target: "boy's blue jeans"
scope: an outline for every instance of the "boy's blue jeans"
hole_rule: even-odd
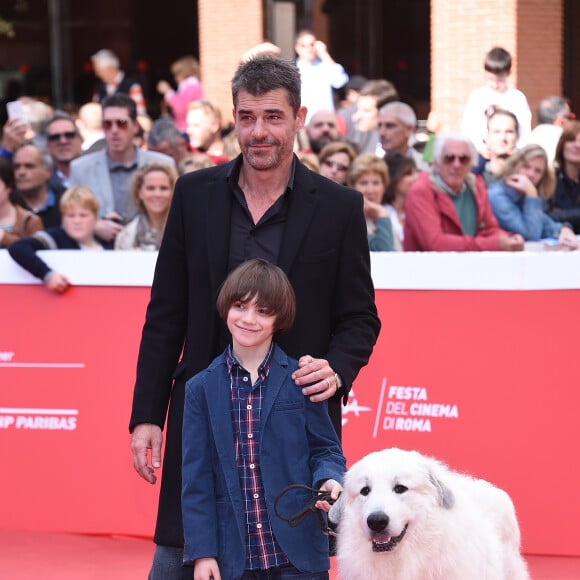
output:
[[[183,580],[184,576],[183,557],[183,549],[174,547],[162,546],[157,545],[155,549],[152,566],[148,576],[148,580]],[[193,569],[190,568],[191,572],[191,578],[193,578]]]
[[[193,568],[184,569],[182,564],[183,560],[183,549],[163,546],[156,546],[152,567],[149,573],[148,580],[181,580],[190,574],[193,578]],[[303,580],[328,580],[329,576],[328,572],[307,573],[301,572],[289,564],[283,566],[267,570],[255,571],[245,571],[241,580],[291,580],[299,578]]]
[[[309,573],[300,571],[290,564],[266,570],[245,571],[240,580],[289,580],[299,578],[303,580],[328,580],[329,576],[328,572],[321,572]]]

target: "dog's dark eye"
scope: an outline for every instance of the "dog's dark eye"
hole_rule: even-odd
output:
[[[367,496],[370,492],[370,487],[366,486],[360,490],[360,494],[364,496]]]
[[[409,490],[408,489],[406,486],[398,484],[393,489],[393,491],[397,494],[402,494]]]

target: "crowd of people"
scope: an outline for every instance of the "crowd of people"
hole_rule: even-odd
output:
[[[193,57],[181,57],[171,66],[175,85],[163,80],[156,85],[171,114],[149,120],[140,87],[120,69],[117,57],[106,48],[93,55],[97,83],[93,102],[84,104],[74,115],[22,98],[22,114],[8,119],[3,128],[0,155],[0,245],[21,265],[59,294],[71,285],[65,274],[53,271],[36,252],[43,249],[159,251],[138,357],[130,427],[134,468],[147,483],[156,483],[156,470],[163,466],[151,580],[187,577],[208,578],[302,577],[328,580],[327,541],[312,524],[294,530],[273,519],[274,499],[290,471],[300,482],[336,500],[345,463],[340,448],[341,408],[359,371],[369,360],[381,327],[374,300],[369,251],[519,251],[531,240],[552,239],[562,248],[576,249],[579,230],[580,127],[563,98],[543,99],[538,118],[555,129],[531,132],[530,109],[522,93],[508,87],[511,59],[506,50],[495,48],[485,57],[486,86],[469,98],[462,132],[433,134],[428,142],[417,140],[417,114],[387,79],[350,78],[310,30],[297,34],[295,64],[277,57],[278,48],[267,42],[243,55],[232,80],[234,126],[225,128],[220,110],[204,98],[198,63]],[[316,505],[327,512],[329,502],[321,500]]]
[[[419,138],[416,115],[411,105],[400,100],[396,87],[389,80],[350,76],[311,31],[303,30],[295,38],[296,65],[302,78],[301,99],[307,110],[305,124],[295,139],[294,152],[308,168],[337,183],[350,186],[362,193],[371,251],[523,250],[527,241],[551,240],[552,247],[577,249],[580,230],[580,125],[563,96],[547,96],[537,106],[537,124],[532,131],[531,111],[524,93],[509,85],[511,55],[501,47],[492,48],[484,58],[485,85],[474,89],[466,103],[459,133],[438,133],[435,126],[428,140]],[[198,60],[189,54],[171,64],[172,82],[161,80],[156,85],[168,112],[155,120],[149,119],[141,87],[121,69],[119,59],[111,50],[103,49],[91,56],[96,80],[93,100],[68,113],[26,96],[20,97],[22,115],[9,118],[2,128],[0,156],[0,247],[7,247],[31,235],[35,240],[31,247],[54,247],[39,231],[63,227],[67,243],[87,249],[64,219],[62,197],[69,188],[81,185],[94,194],[97,211],[92,249],[159,250],[176,176],[231,161],[241,154],[237,136],[231,125],[224,126],[221,111],[204,97]],[[242,62],[266,53],[278,57],[280,49],[267,41],[248,50],[241,58]],[[10,253],[25,267],[17,248]],[[43,275],[48,286],[53,272]]]

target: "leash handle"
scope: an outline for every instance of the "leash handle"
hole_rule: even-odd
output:
[[[279,493],[274,502],[274,509],[277,516],[288,523],[291,527],[296,527],[313,511],[317,518],[323,534],[335,536],[337,534],[326,525],[319,510],[315,506],[316,502],[321,501],[328,501],[331,505],[335,500],[331,498],[330,492],[317,489],[301,484],[293,484],[286,487]],[[281,514],[278,509],[278,504],[282,497],[288,492],[295,489],[299,489],[311,492],[315,495],[306,505],[303,509],[291,516],[287,517]]]

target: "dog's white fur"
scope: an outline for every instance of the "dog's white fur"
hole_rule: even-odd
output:
[[[391,448],[369,454],[353,465],[345,476],[343,493],[329,513],[330,520],[338,524],[337,553],[340,575],[343,580],[529,580],[526,564],[520,554],[520,533],[513,504],[507,493],[486,482],[453,471],[441,462],[417,452]],[[375,528],[385,528],[378,532],[371,530],[369,523]]]

